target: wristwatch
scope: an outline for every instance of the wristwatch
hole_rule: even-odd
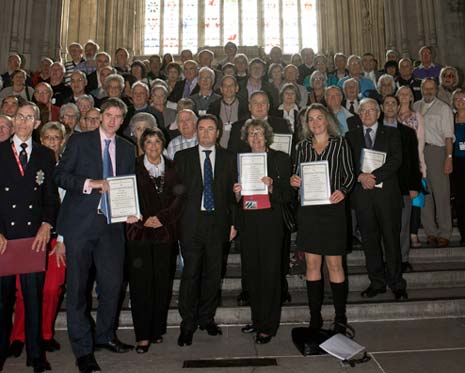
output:
[[[448,158],[452,158],[452,154],[448,154],[447,157]]]

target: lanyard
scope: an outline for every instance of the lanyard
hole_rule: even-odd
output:
[[[17,165],[19,169],[21,176],[24,176],[24,170],[19,159],[19,157],[16,148],[14,144],[14,142],[11,142],[12,149],[17,163]]]

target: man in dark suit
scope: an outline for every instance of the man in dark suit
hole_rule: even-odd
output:
[[[279,117],[268,116],[268,114],[270,107],[268,96],[264,91],[256,91],[251,96],[249,102],[249,110],[253,119],[266,119],[273,129],[273,133],[286,134],[292,134],[288,120]],[[228,150],[233,153],[249,152],[250,148],[247,143],[241,140],[241,130],[246,120],[251,118],[247,118],[238,121],[232,124],[230,137],[228,144]]]
[[[182,98],[188,97],[199,92],[200,88],[197,83],[198,79],[198,65],[196,61],[192,60],[188,60],[184,62],[183,68],[185,79],[178,81],[172,91],[168,97],[168,101],[176,103]]]
[[[400,242],[402,257],[402,272],[413,269],[409,263],[410,237],[410,222],[412,206],[411,201],[417,196],[421,189],[421,177],[418,150],[418,142],[415,130],[397,121],[397,116],[399,108],[399,99],[393,94],[388,94],[382,99],[383,121],[384,126],[397,128],[401,136],[402,148],[402,164],[399,170],[398,175],[399,185],[403,201],[402,212]]]
[[[35,237],[31,248],[36,251],[43,251],[50,239],[50,229],[54,226],[59,205],[58,191],[52,177],[55,161],[53,153],[48,149],[32,141],[32,131],[40,125],[40,112],[38,107],[33,103],[28,102],[20,106],[13,120],[15,134],[11,139],[0,144],[0,156],[2,167],[2,176],[0,180],[0,256],[5,252],[7,240]],[[33,367],[35,372],[41,372],[52,369],[46,360],[41,338],[42,334],[41,329],[42,292],[44,281],[44,272],[20,274],[21,289],[23,293],[26,315],[26,337],[27,365]],[[12,312],[15,300],[16,276],[0,276],[0,371],[2,371],[8,352]]]
[[[235,171],[236,167],[234,158],[225,150],[216,144],[220,133],[219,120],[214,116],[208,114],[199,118],[197,124],[197,134],[199,145],[176,153],[174,160],[179,174],[185,186],[187,199],[181,221],[181,250],[184,260],[184,267],[181,280],[179,299],[179,311],[182,318],[181,331],[178,341],[179,346],[190,345],[197,326],[214,336],[222,333],[220,328],[215,324],[214,317],[218,303],[218,291],[220,284],[223,254],[222,249],[225,243],[233,239],[235,235],[235,231],[232,225],[232,211],[234,203],[234,197],[232,188],[237,176]]]
[[[119,98],[109,98],[102,106],[102,120],[100,128],[93,131],[71,136],[61,160],[55,171],[54,177],[58,185],[67,191],[58,217],[57,230],[64,238],[67,261],[67,310],[68,332],[79,369],[84,372],[100,370],[93,354],[94,344],[90,323],[87,317],[87,286],[90,268],[94,263],[96,270],[96,279],[99,290],[99,302],[95,335],[96,348],[104,348],[117,353],[129,351],[132,347],[121,342],[116,338],[114,327],[123,278],[123,267],[125,254],[124,237],[124,228],[122,223],[108,224],[105,214],[107,202],[105,195],[109,187],[105,177],[112,176],[135,174],[135,151],[133,145],[116,135],[127,111],[126,105]],[[128,222],[134,222],[134,217],[129,217]]]
[[[357,182],[351,196],[351,201],[356,211],[357,219],[361,231],[362,245],[366,259],[366,265],[371,285],[361,293],[362,296],[370,298],[386,291],[386,285],[390,287],[394,294],[396,300],[407,299],[406,282],[402,277],[401,266],[400,233],[402,200],[397,175],[402,163],[401,139],[399,131],[379,123],[380,109],[378,103],[373,99],[368,98],[361,101],[359,111],[363,127],[356,128],[347,133],[346,136],[352,151]],[[362,172],[361,167],[361,155],[364,148],[386,153],[385,164],[371,172]],[[383,246],[385,261],[383,261]]]

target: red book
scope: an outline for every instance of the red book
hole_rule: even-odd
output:
[[[6,276],[20,274],[39,272],[45,271],[46,267],[46,250],[37,252],[32,250],[32,245],[34,241],[35,237],[20,239],[8,240],[6,250],[0,257],[0,276]]]

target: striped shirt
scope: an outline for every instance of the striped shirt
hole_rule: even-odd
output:
[[[301,163],[317,161],[323,161],[327,160],[329,165],[331,190],[333,192],[339,189],[345,196],[350,192],[355,181],[353,169],[353,163],[350,148],[345,138],[338,136],[330,136],[328,144],[321,154],[317,153],[312,146],[313,138],[303,140],[296,145],[296,159],[294,167],[294,174],[298,173]]]
[[[174,159],[174,156],[178,151],[194,147],[198,144],[198,142],[196,134],[195,134],[193,138],[189,139],[184,138],[181,134],[169,142],[167,149],[167,154],[166,154],[169,159]]]
[[[64,81],[66,85],[70,85],[71,76],[74,71],[79,70],[85,72],[85,69],[86,63],[84,58],[82,58],[80,62],[76,64],[73,60],[69,61],[64,64],[65,68],[65,70]]]

